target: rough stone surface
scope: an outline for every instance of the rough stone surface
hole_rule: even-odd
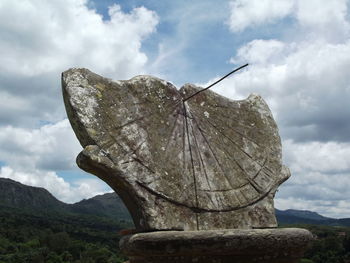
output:
[[[183,100],[201,89],[189,83],[178,90],[169,82],[150,76],[138,76],[126,81],[113,81],[93,73],[86,69],[70,69],[62,74],[62,83],[65,105],[72,126],[80,142],[84,149],[77,158],[78,165],[86,171],[95,174],[110,185],[124,201],[130,212],[137,228],[141,230],[199,230],[236,228],[245,229],[277,226],[274,213],[273,198],[278,186],[290,176],[289,170],[281,163],[281,144],[277,126],[267,105],[261,97],[253,94],[244,100],[234,101],[219,95],[209,90],[200,93],[185,102]]]
[[[306,230],[289,228],[291,229],[270,229],[248,230],[225,230],[203,231],[169,231],[146,233],[142,233],[124,237],[120,242],[120,247],[124,254],[128,255],[130,263],[159,263],[163,262],[176,263],[198,262],[203,263],[211,262],[220,263],[232,262],[237,263],[250,263],[254,262],[265,263],[298,263],[309,243],[313,238],[310,232]]]

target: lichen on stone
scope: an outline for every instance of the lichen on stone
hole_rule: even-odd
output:
[[[265,101],[258,95],[252,94],[245,100],[234,101],[207,90],[185,101],[187,97],[201,89],[193,84],[187,84],[179,90],[167,81],[149,76],[138,76],[126,81],[112,81],[93,73],[86,69],[70,69],[62,74],[62,85],[66,109],[73,128],[83,147],[93,146],[94,151],[83,151],[78,159],[81,168],[96,175],[108,183],[121,197],[130,211],[136,226],[141,229],[181,229],[185,230],[276,227],[273,204],[273,197],[279,185],[289,177],[289,170],[283,166],[281,158],[281,144],[277,126]],[[104,157],[96,158],[92,155],[102,156],[102,152]]]

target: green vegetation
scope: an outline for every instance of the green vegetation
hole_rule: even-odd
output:
[[[124,262],[125,259],[118,250],[118,243],[119,239],[118,232],[122,229],[132,227],[131,223],[122,220],[118,222],[107,218],[93,216],[54,212],[49,212],[44,214],[33,211],[24,211],[16,208],[0,207],[0,263],[64,263],[68,262],[81,263],[115,263]]]
[[[0,263],[96,263],[121,263],[127,259],[118,251],[118,245],[119,239],[118,232],[122,229],[131,228],[132,224],[128,221],[121,220],[119,221],[106,217],[102,217],[64,212],[54,212],[49,210],[45,213],[27,209],[12,208],[5,206],[0,206]],[[317,225],[285,225],[282,227],[299,227],[308,229],[315,235],[316,239],[307,251],[300,263],[350,263],[350,227],[341,227]]]
[[[300,263],[350,263],[350,227],[338,227],[334,226],[314,225],[285,225],[282,227],[298,227],[307,229],[312,232],[315,237],[315,239],[309,248],[306,252],[304,256]]]

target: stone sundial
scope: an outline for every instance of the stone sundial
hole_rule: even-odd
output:
[[[259,95],[251,95],[245,100],[234,101],[208,90],[187,98],[202,89],[191,84],[186,84],[179,91],[169,82],[150,76],[138,76],[126,81],[114,81],[100,76],[86,69],[71,69],[62,73],[62,82],[65,105],[71,124],[84,150],[78,155],[77,164],[84,170],[96,175],[110,185],[123,200],[130,212],[137,228],[141,230],[205,230],[238,228],[242,229],[276,227],[276,221],[274,213],[273,198],[278,186],[290,176],[289,170],[281,163],[281,143],[277,126],[267,105]]]

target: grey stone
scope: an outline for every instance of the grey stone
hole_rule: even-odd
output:
[[[314,238],[308,230],[288,228],[290,229],[267,229],[245,230],[223,230],[201,231],[169,231],[146,233],[141,233],[124,237],[120,242],[120,247],[123,253],[129,256],[130,263],[188,263],[192,262],[207,263],[250,263],[254,262],[265,263],[298,263],[309,243]]]
[[[150,76],[138,76],[126,81],[113,81],[93,73],[86,69],[70,69],[62,74],[62,83],[65,105],[72,126],[84,150],[77,156],[77,164],[84,170],[94,174],[109,184],[122,198],[130,212],[137,228],[141,230],[205,230],[238,228],[242,229],[276,227],[277,225],[274,213],[273,198],[278,186],[290,176],[289,169],[281,164],[281,143],[277,126],[267,105],[261,97],[253,94],[244,100],[234,101],[219,95],[209,90],[200,93],[185,102],[183,100],[201,89],[189,83],[178,90],[169,82]]]

